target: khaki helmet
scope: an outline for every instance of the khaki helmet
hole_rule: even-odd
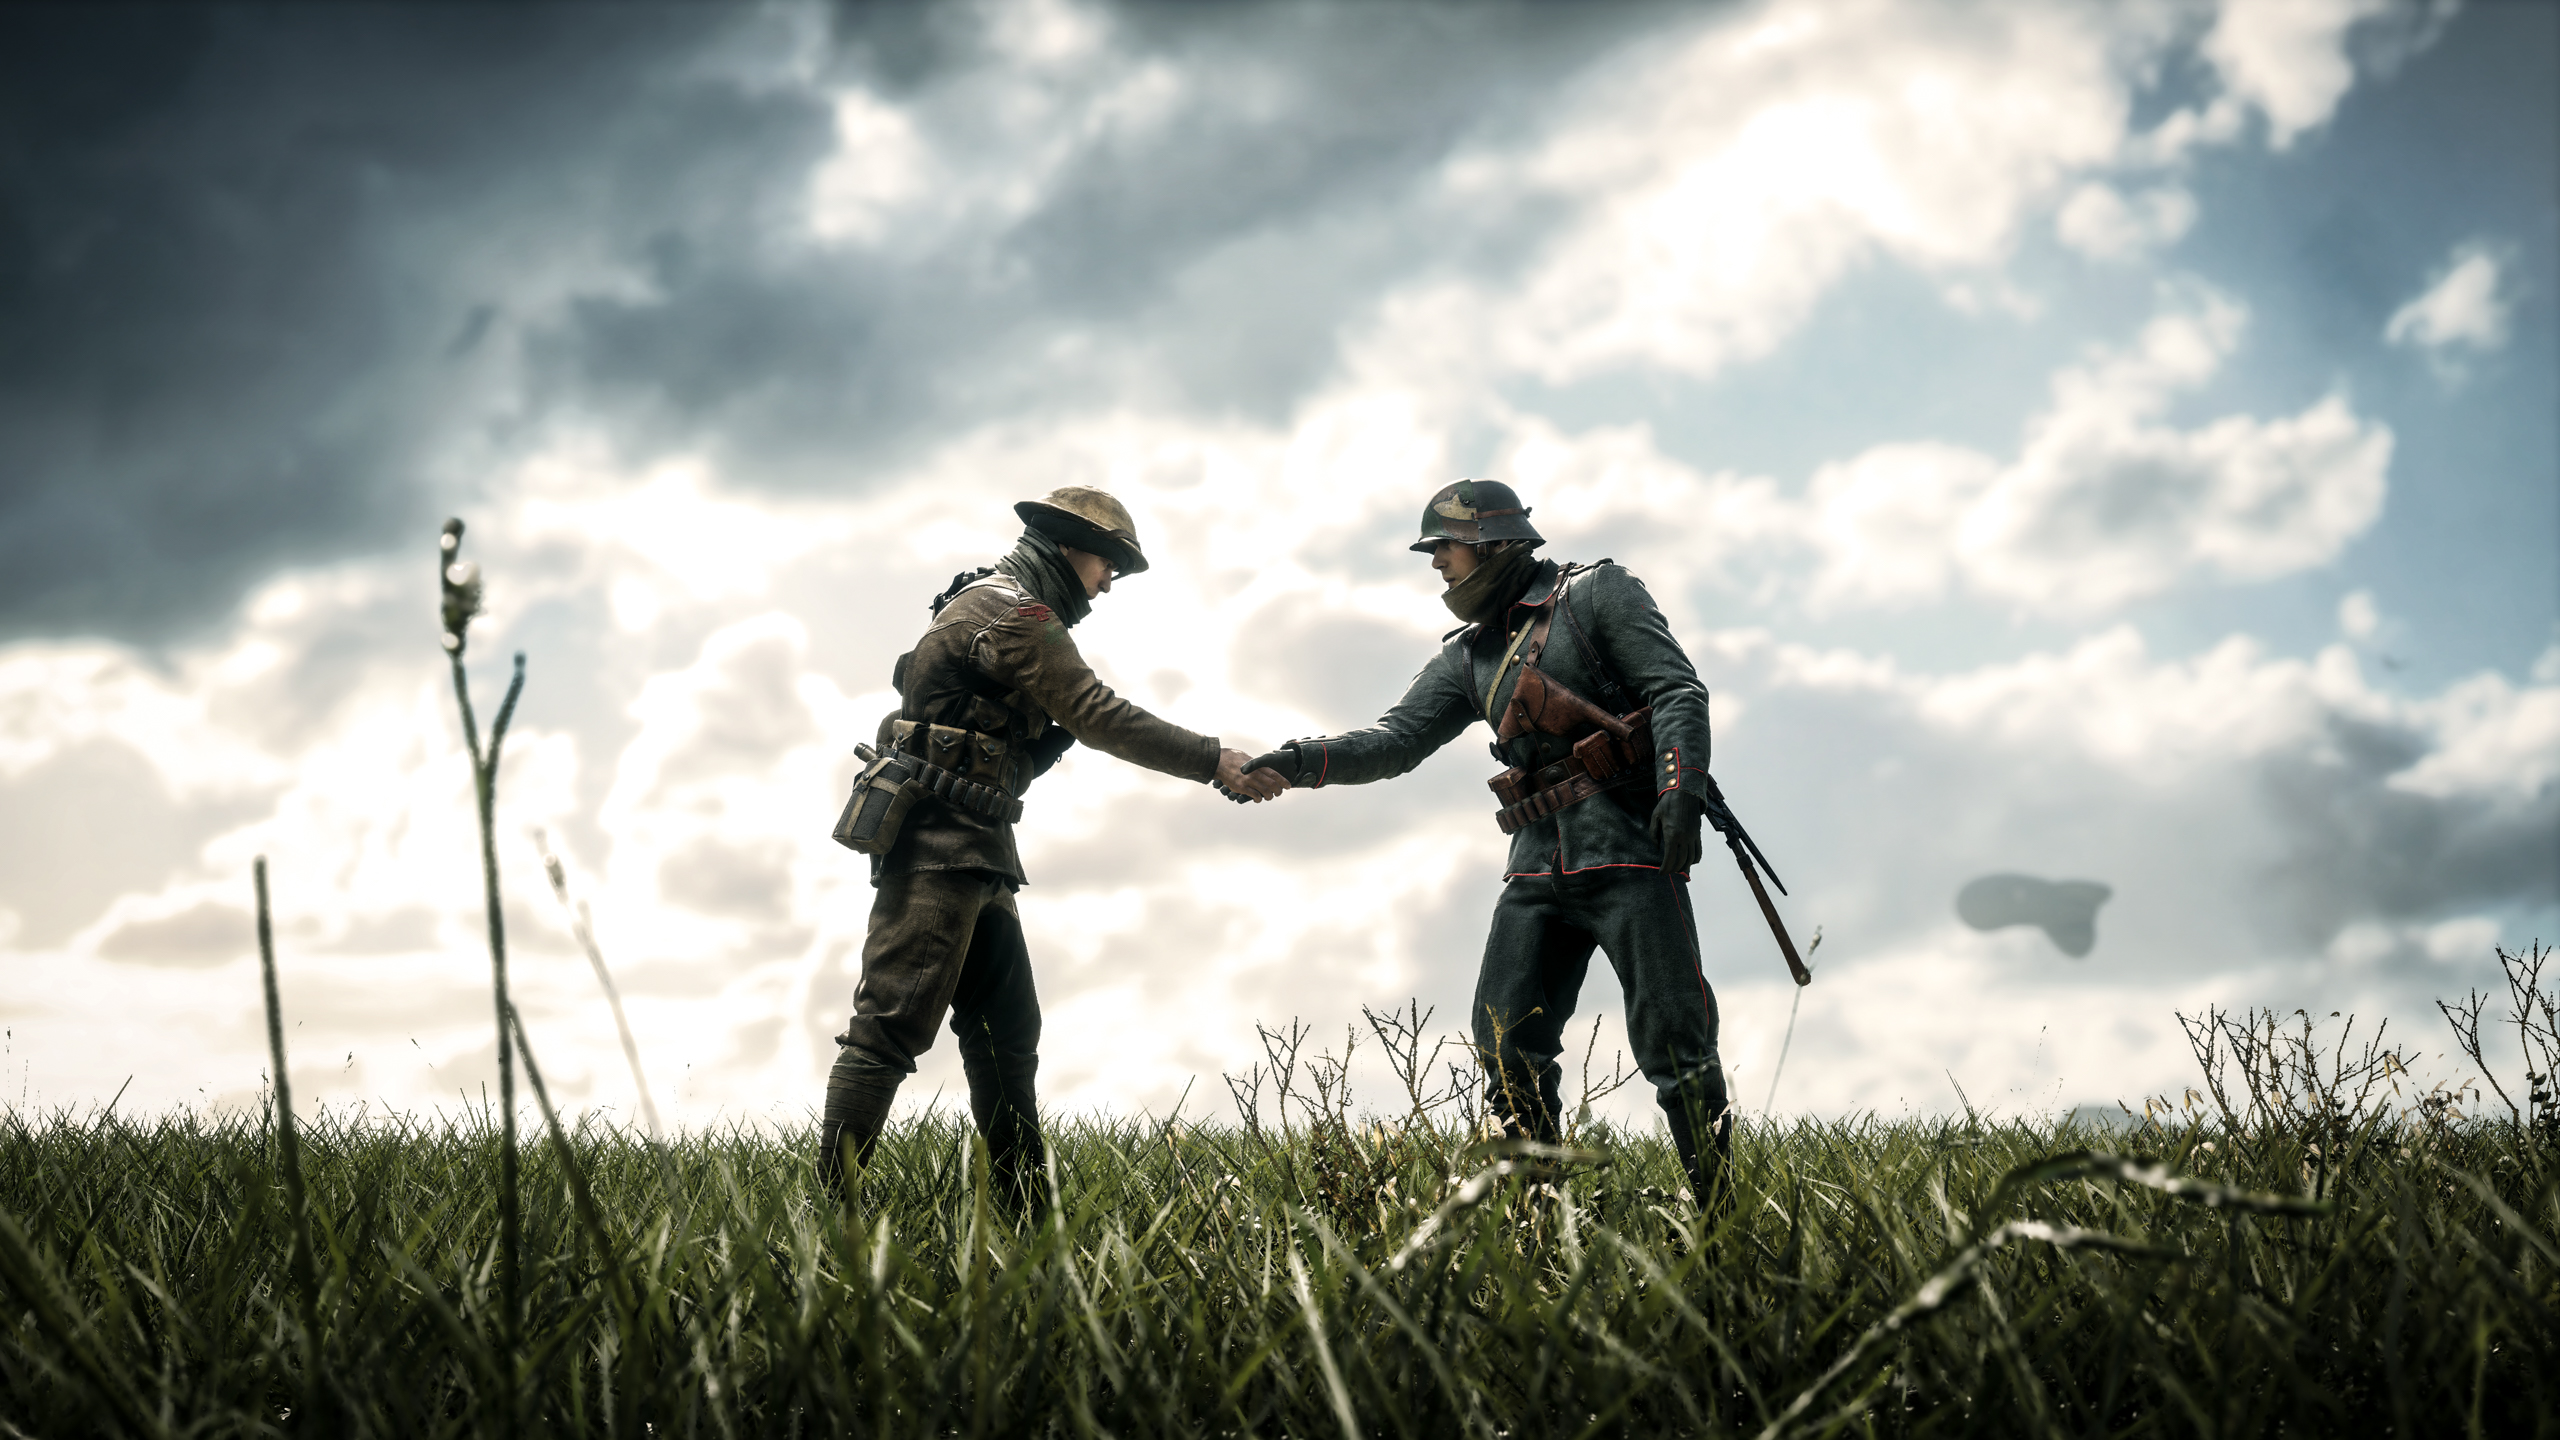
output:
[[[1429,554],[1441,540],[1471,544],[1511,540],[1527,540],[1533,548],[1545,542],[1528,520],[1530,511],[1508,485],[1487,480],[1463,479],[1436,492],[1421,518],[1420,538],[1408,549]]]
[[[1058,488],[1043,499],[1018,502],[1013,509],[1026,525],[1057,543],[1102,557],[1119,576],[1144,572],[1149,566],[1136,537],[1132,517],[1118,499],[1099,489],[1073,486]]]

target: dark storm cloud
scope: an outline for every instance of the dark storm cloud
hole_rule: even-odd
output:
[[[155,639],[219,617],[244,586],[275,566],[376,548],[426,520],[505,409],[490,389],[502,315],[486,282],[520,245],[533,262],[598,155],[613,156],[619,118],[658,100],[647,84],[731,17],[687,8],[528,12],[490,7],[241,10],[8,7],[0,13],[0,371],[0,634],[87,632]]]
[[[2560,786],[2547,783],[2531,798],[2468,794],[2440,797],[2392,787],[2389,781],[2426,757],[2426,740],[2406,730],[2333,716],[2327,746],[2267,762],[2261,778],[2272,812],[2289,837],[2288,855],[2268,876],[2268,897],[2304,938],[2318,945],[2358,920],[2421,922],[2483,908],[2546,908],[2560,903]]]
[[[1494,257],[1528,232],[1507,222],[1469,229],[1412,208],[1430,167],[1661,12],[1296,6],[1135,8],[1106,15],[1101,71],[1158,62],[1178,78],[1174,114],[1124,132],[1100,127],[1057,159],[1027,209],[963,224],[941,244],[876,252],[813,243],[803,225],[812,174],[836,144],[830,90],[855,83],[908,110],[954,172],[1002,173],[1029,141],[972,112],[990,85],[1019,84],[1014,13],[998,7],[851,6],[834,18],[718,7],[12,8],[0,12],[0,475],[0,634],[95,633],[155,641],[213,620],[274,567],[375,551],[416,530],[561,421],[596,422],[635,460],[676,448],[707,450],[744,485],[841,486],[965,425],[1103,400],[1275,413],[1325,373],[1342,317],[1422,255]]]
[[[751,171],[763,164],[724,139],[713,142],[723,168],[688,171],[701,200],[641,240],[643,293],[592,296],[541,337],[544,380],[653,446],[706,445],[746,484],[841,485],[968,425],[1125,402],[1274,418],[1329,372],[1342,322],[1381,287],[1424,263],[1509,263],[1524,230],[1512,216],[1471,237],[1455,215],[1435,215],[1417,198],[1438,161],[1663,13],[1649,6],[1559,15],[1548,7],[1450,9],[1300,6],[1131,8],[1110,12],[1111,55],[1083,79],[1022,81],[1022,99],[1050,84],[1090,89],[1060,120],[1073,131],[1116,76],[1158,63],[1180,79],[1168,115],[1087,134],[1063,154],[1026,212],[962,224],[920,252],[893,229],[877,246],[777,241]],[[1027,152],[1052,143],[1049,132],[1007,133],[983,114],[988,92],[1011,66],[1000,9],[873,7],[844,11],[835,39],[845,79],[902,108],[947,165],[927,186],[962,191],[973,174],[1028,175]],[[814,156],[779,167],[800,184]]]

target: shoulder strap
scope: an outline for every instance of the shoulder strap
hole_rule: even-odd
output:
[[[1542,607],[1538,615],[1515,635],[1505,652],[1491,684],[1485,692],[1484,711],[1488,723],[1500,728],[1495,705],[1495,698],[1515,657],[1520,655],[1524,642],[1529,642],[1528,657],[1523,665],[1534,664],[1537,656],[1543,651],[1545,637],[1552,623],[1553,607]]]
[[[1568,565],[1564,575],[1559,577],[1555,607],[1564,610],[1568,628],[1582,657],[1597,681],[1604,700],[1612,710],[1623,712],[1635,708],[1630,702],[1633,698],[1609,665],[1599,656],[1571,607],[1567,587],[1568,580],[1597,568]],[[1604,565],[1614,562],[1605,558],[1597,564]]]
[[[955,574],[948,586],[929,601],[929,613],[936,615],[952,600],[965,590],[999,573],[992,567],[983,567],[974,571],[965,571]]]

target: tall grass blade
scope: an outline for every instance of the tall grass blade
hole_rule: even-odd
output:
[[[264,1010],[270,1048],[276,1146],[292,1236],[289,1267],[300,1310],[306,1408],[318,1412],[327,1384],[311,1222],[290,1087],[273,938],[267,859],[259,855],[253,862],[257,936],[261,966]]]

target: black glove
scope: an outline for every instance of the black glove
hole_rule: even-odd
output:
[[[1278,774],[1293,787],[1301,785],[1303,777],[1303,761],[1294,741],[1279,748],[1254,758],[1242,768],[1248,774],[1268,768]]]
[[[1028,744],[1027,751],[1031,764],[1031,773],[1034,778],[1046,774],[1075,742],[1074,736],[1064,727],[1053,722],[1035,739]]]
[[[1649,823],[1649,835],[1661,847],[1662,867],[1667,872],[1685,871],[1694,865],[1703,854],[1702,821],[1708,807],[1705,798],[1676,789],[1664,793],[1657,802]]]

